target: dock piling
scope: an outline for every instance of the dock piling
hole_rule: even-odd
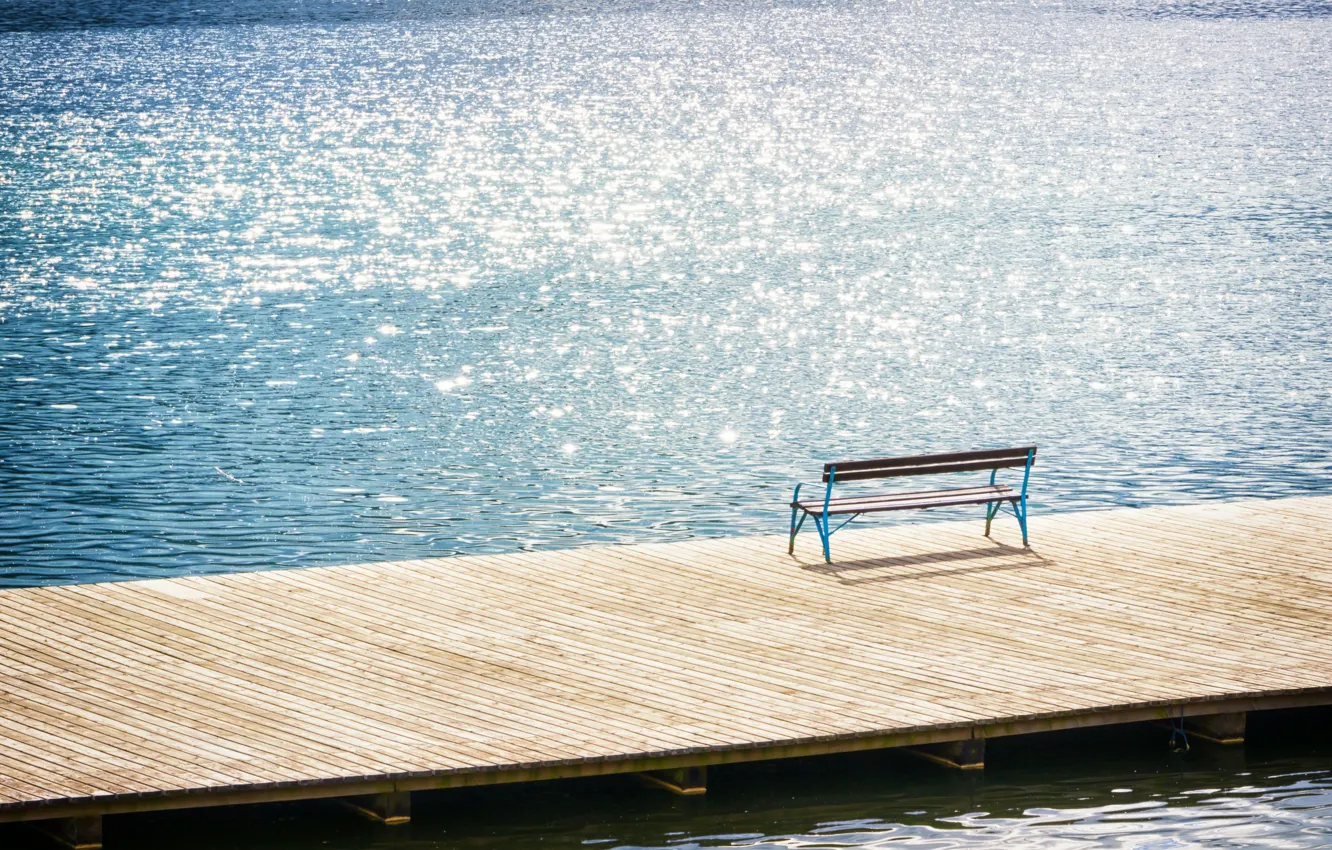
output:
[[[905,748],[912,753],[946,767],[963,770],[980,770],[984,768],[985,738],[971,738],[944,743],[921,745]]]
[[[70,850],[100,850],[102,846],[102,817],[97,815],[63,818],[51,820],[35,821],[31,823],[32,827],[57,843]]]
[[[681,768],[670,770],[649,771],[638,774],[650,784],[665,789],[682,796],[693,796],[706,794],[706,778],[707,768],[702,766]]]
[[[346,807],[371,820],[390,826],[402,825],[410,822],[411,812],[411,794],[407,790],[342,798],[338,800]]]
[[[1189,735],[1222,745],[1235,745],[1244,743],[1247,712],[1240,712],[1198,716],[1188,718],[1185,725]]]

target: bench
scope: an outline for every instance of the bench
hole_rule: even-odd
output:
[[[992,520],[1006,502],[1010,505],[1022,531],[1023,545],[1027,547],[1027,487],[1037,447],[1027,446],[1013,448],[828,463],[824,465],[822,479],[826,486],[823,498],[801,500],[799,483],[792,498],[789,554],[793,553],[796,536],[806,519],[813,517],[821,539],[825,560],[830,564],[830,536],[862,514],[976,504],[986,504],[985,536],[989,537]],[[863,480],[977,471],[990,470],[989,485],[971,487],[869,495],[833,497],[834,485]],[[1020,491],[996,483],[997,470],[1021,467],[1024,471]],[[847,516],[835,529],[830,525],[834,517]]]

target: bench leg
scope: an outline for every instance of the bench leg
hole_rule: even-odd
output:
[[[827,517],[814,516],[814,520],[820,536],[825,562],[831,563],[830,550],[830,540],[831,532]]]
[[[790,533],[790,537],[788,549],[788,554],[793,554],[794,550],[794,544],[796,537],[808,515],[802,513],[797,522],[796,514],[796,510],[792,510],[792,523]]]
[[[989,537],[991,530],[991,525],[993,518],[997,515],[1001,502],[992,502],[986,504],[986,523],[984,536]],[[991,486],[995,485],[998,469],[992,469],[989,482]]]
[[[1022,529],[1022,545],[1027,546],[1027,499],[1019,500],[1012,500],[1012,516],[1018,517],[1018,528]]]

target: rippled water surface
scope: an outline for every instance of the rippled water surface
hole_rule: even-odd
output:
[[[1332,438],[1329,261],[1332,15],[1326,2],[778,1],[581,2],[7,0],[0,5],[0,578],[12,585],[781,530],[789,486],[831,458],[1039,442],[1034,511],[1328,492]]]

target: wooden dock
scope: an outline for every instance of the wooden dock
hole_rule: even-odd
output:
[[[1019,548],[1013,522],[997,523],[994,540],[981,536],[982,521],[906,524],[883,522],[838,534],[835,564],[824,564],[812,532],[788,556],[782,535],[0,591],[0,821],[43,819],[91,834],[96,817],[111,813],[340,796],[388,819],[404,819],[411,790],[603,774],[695,768],[722,763],[898,746],[972,742],[1003,735],[1168,717],[1240,717],[1249,710],[1332,703],[1332,547],[1328,544],[1332,496],[1032,517],[1032,549]],[[669,784],[701,784],[699,771],[653,774]],[[926,752],[962,761],[972,757],[937,747]]]

